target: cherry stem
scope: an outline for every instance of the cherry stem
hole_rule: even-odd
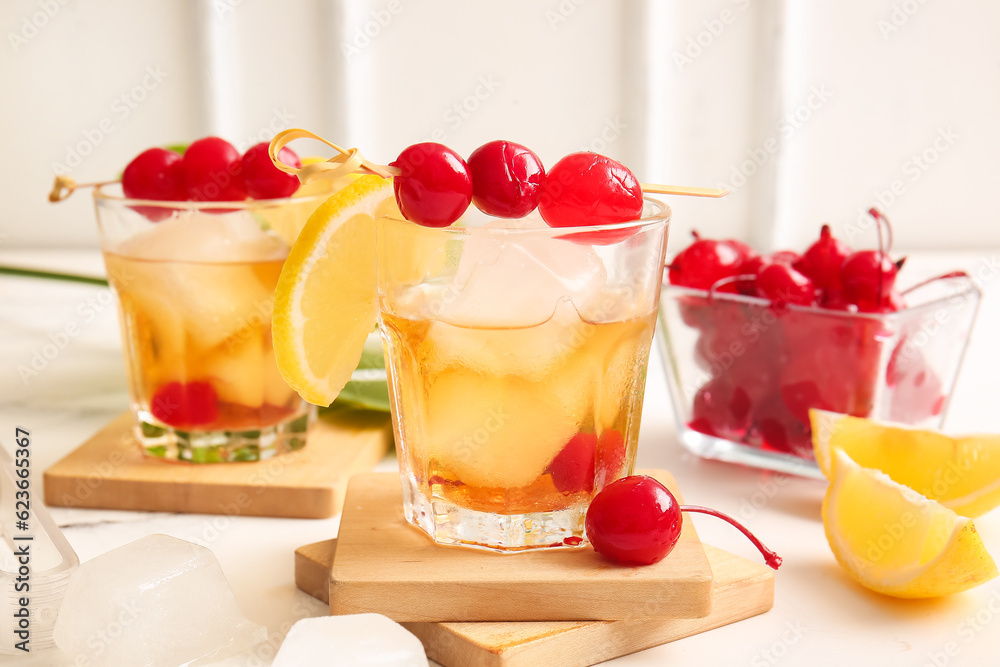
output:
[[[879,253],[878,258],[878,299],[877,303],[881,305],[883,303],[884,279],[882,268],[882,260],[886,255],[883,237],[882,224],[883,214],[873,207],[868,213],[876,220]]]
[[[947,273],[925,280],[902,291],[901,294],[904,296],[909,294],[920,288],[924,287],[934,282],[955,278],[966,278],[970,280],[973,278],[965,271],[960,270]]]
[[[709,290],[709,300],[713,299],[718,289],[726,285],[741,282],[754,281],[757,277],[752,274],[738,274],[740,275],[731,276],[719,279],[710,286]]]
[[[782,565],[782,558],[764,545],[745,527],[733,518],[723,513],[713,509],[700,506],[686,505],[680,505],[679,510],[683,512],[691,512],[707,514],[726,521],[742,532],[758,549],[763,556],[767,565],[776,570]]]

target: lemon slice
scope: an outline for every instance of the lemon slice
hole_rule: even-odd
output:
[[[366,338],[377,326],[375,217],[395,210],[392,181],[369,175],[361,177],[333,195],[312,214],[290,251],[277,284],[272,318],[274,347],[279,370],[290,386],[309,402],[325,406],[330,404],[349,380],[361,356]]]
[[[984,546],[971,520],[956,513],[904,486],[896,483],[879,471],[861,467],[842,450],[835,450],[833,458],[833,480],[824,499],[822,511],[826,535],[835,557],[854,579],[869,589],[891,596],[905,598],[938,597],[966,590],[998,576],[996,565]]]
[[[912,429],[896,425],[880,424],[866,419],[813,409],[811,415],[814,451],[817,463],[829,479],[833,450],[842,449],[861,466],[878,469],[897,482],[907,486],[964,516],[977,517],[1000,504],[1000,435],[979,435],[952,437],[931,431]]]

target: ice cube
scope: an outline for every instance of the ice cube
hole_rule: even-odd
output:
[[[242,340],[236,339],[225,342],[210,350],[199,361],[197,368],[212,384],[216,391],[219,400],[252,408],[259,408],[263,402],[265,363],[263,343],[261,333],[255,329]],[[268,355],[274,355],[268,350]]]
[[[272,663],[272,667],[427,667],[428,663],[420,640],[400,625],[382,614],[364,614],[300,619],[291,628]]]
[[[97,557],[81,565],[70,580],[57,620],[54,635],[57,646],[77,664],[99,666],[142,665],[152,667],[175,667],[196,659],[219,660],[241,653],[267,639],[266,629],[247,620],[242,614],[218,561],[209,549],[186,541],[162,535],[151,535]]]
[[[465,243],[454,278],[449,302],[443,305],[440,318],[454,324],[482,327],[525,327],[544,322],[551,317],[560,301],[572,302],[579,311],[605,283],[607,275],[603,262],[592,247],[545,236],[515,232],[475,234]]]
[[[540,381],[529,381],[518,376],[488,377],[466,368],[444,371],[436,376],[422,403],[416,428],[421,435],[428,456],[466,484],[496,488],[518,488],[533,483],[592,413],[596,367],[576,355]]]
[[[465,328],[439,321],[431,321],[425,340],[428,348],[425,362],[434,372],[451,366],[464,366],[475,369],[486,375],[516,375],[531,380],[541,380],[566,359],[571,352],[584,343],[591,334],[592,326],[582,321],[573,304],[567,301],[557,301],[553,316],[543,324],[526,328],[498,329]]]
[[[289,246],[277,235],[267,233],[248,211],[237,211],[223,214],[209,214],[197,212],[186,212],[161,222],[119,244],[117,248],[109,248],[113,252],[131,258],[161,261],[207,262],[245,262],[279,260],[287,257]]]

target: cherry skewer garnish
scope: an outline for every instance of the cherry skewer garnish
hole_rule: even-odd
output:
[[[705,513],[727,521],[747,536],[763,555],[766,563],[775,570],[782,564],[782,558],[766,547],[743,526],[731,517],[715,510],[699,506],[678,505],[675,497],[665,486],[652,477],[639,475],[622,478],[605,487],[592,501],[586,516],[586,528],[588,536],[596,551],[606,558],[615,562],[646,565],[659,562],[671,552],[679,539],[683,523],[682,512]]]
[[[474,196],[479,207],[500,217],[520,217],[530,212],[536,202],[543,218],[551,226],[569,226],[567,220],[573,219],[573,226],[613,224],[634,220],[641,214],[643,192],[722,198],[729,192],[724,190],[647,184],[641,184],[627,168],[611,159],[594,153],[575,153],[564,158],[546,175],[537,157],[523,146],[501,141],[488,143],[473,153],[468,164],[446,146],[431,141],[407,147],[391,165],[378,165],[365,160],[356,148],[346,149],[303,129],[290,129],[277,134],[270,143],[269,154],[277,169],[297,175],[303,184],[315,178],[333,178],[359,172],[395,178],[394,187],[397,203],[405,218],[422,226],[445,227],[457,221]],[[318,162],[299,168],[282,162],[279,151],[290,142],[302,138],[318,140],[339,152],[324,162]],[[574,169],[563,169],[572,179],[558,178],[560,164],[572,161]],[[474,173],[490,183],[485,187],[477,186]],[[594,186],[603,184],[609,186],[593,192]],[[593,240],[611,242],[617,239],[603,238]],[[512,196],[524,197],[524,201],[513,201]],[[499,173],[511,167],[511,173]],[[577,240],[590,241],[580,236]]]

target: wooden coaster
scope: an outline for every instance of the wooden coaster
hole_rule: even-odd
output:
[[[45,503],[53,506],[297,518],[327,518],[341,511],[349,477],[355,473],[370,471],[385,455],[391,443],[391,422],[388,414],[341,410],[316,420],[304,448],[260,462],[206,464],[170,463],[145,456],[134,437],[132,415],[124,413],[44,473]]]
[[[621,620],[633,618],[696,618],[708,615],[711,605],[712,571],[692,523],[686,521],[675,549],[661,562],[651,566],[627,567],[606,562],[593,549],[545,550],[514,554],[498,554],[460,547],[442,547],[404,521],[399,476],[393,473],[372,473],[355,476],[350,482],[338,536],[338,546],[331,572],[331,614],[381,613],[397,621]],[[677,494],[674,479],[664,471],[650,471]]]
[[[774,572],[768,567],[739,557],[706,544],[704,548],[713,571],[712,610],[707,617],[696,619],[609,621],[470,623],[404,623],[407,628],[422,640],[429,658],[448,667],[578,667],[594,664],[694,635],[766,612],[773,606]],[[337,540],[329,540],[300,547],[295,554],[295,577],[297,588],[325,602],[329,602],[329,578]]]

